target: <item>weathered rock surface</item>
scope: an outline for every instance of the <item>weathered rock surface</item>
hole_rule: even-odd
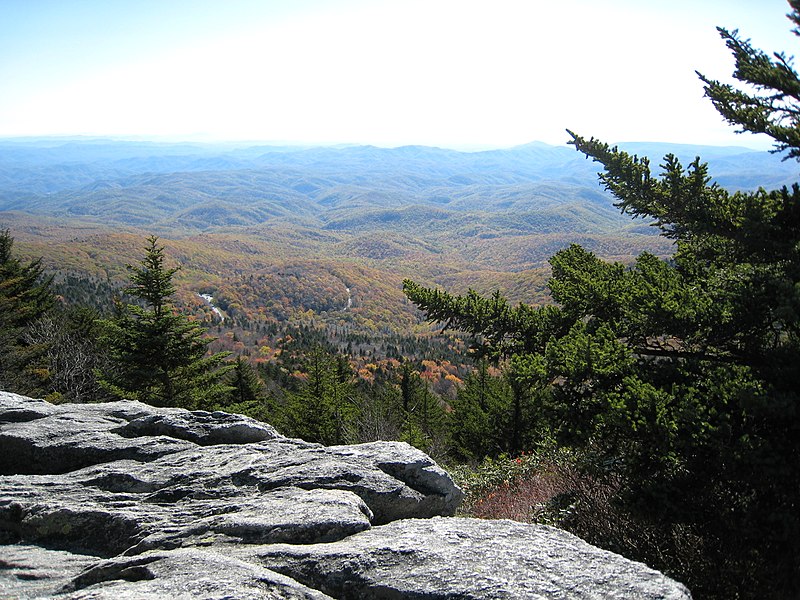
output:
[[[436,517],[429,519],[409,519],[373,528],[338,542],[305,546],[278,544],[260,547],[255,554],[263,565],[338,598],[397,598],[406,597],[479,599],[582,598],[633,598],[644,600],[687,598],[687,592],[662,574],[612,553],[598,549],[561,530],[545,526],[534,527],[518,522]]]
[[[20,474],[65,473],[82,467],[123,459],[146,461],[200,445],[220,443],[245,443],[280,438],[274,428],[240,416],[223,413],[188,412],[178,409],[154,409],[139,402],[117,402],[109,404],[81,405],[80,410],[67,406],[59,406],[0,391],[0,425],[5,424],[0,431],[0,474]]]
[[[97,563],[98,559],[94,556],[78,554],[65,551],[50,550],[36,546],[17,544],[15,545],[0,546],[0,598],[4,599],[34,598],[47,597],[68,584],[75,575]]]
[[[65,599],[105,599],[114,600],[137,599],[169,600],[181,598],[284,599],[330,600],[330,596],[304,586],[289,578],[255,564],[246,562],[211,551],[199,549],[179,549],[167,552],[152,551],[133,557],[99,560],[95,557],[43,549],[35,546],[13,545],[2,547],[0,566],[0,598],[7,599],[40,598],[54,596]]]
[[[644,566],[595,548],[560,530],[509,522],[437,517],[452,515],[463,496],[447,474],[425,454],[403,443],[381,442],[351,446],[326,447],[280,436],[272,427],[238,415],[155,408],[132,401],[90,405],[54,405],[0,391],[0,598],[62,597],[67,598],[446,598],[689,598],[683,586]]]
[[[61,588],[58,597],[74,600],[106,598],[110,600],[149,598],[156,600],[179,598],[227,598],[239,600],[258,599],[283,599],[332,600],[326,594],[304,586],[289,578],[254,564],[229,557],[217,552],[187,548],[165,552],[153,551],[133,557],[126,557],[98,562],[82,572]]]

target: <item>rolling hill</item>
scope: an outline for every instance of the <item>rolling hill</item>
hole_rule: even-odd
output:
[[[199,290],[213,294],[231,317],[226,326],[247,327],[266,322],[311,321],[358,331],[425,331],[425,326],[399,291],[403,277],[463,292],[469,287],[488,293],[499,288],[514,301],[546,302],[547,258],[574,241],[607,258],[628,261],[644,249],[665,256],[673,249],[653,228],[619,213],[597,182],[596,167],[570,148],[534,143],[503,150],[467,152],[417,146],[390,149],[362,146],[309,148],[166,143],[44,139],[0,140],[0,227],[10,228],[21,250],[30,256],[43,256],[48,268],[59,273],[66,297],[91,280],[98,295],[123,286],[126,264],[137,260],[144,236],[155,233],[166,243],[169,256],[183,266],[178,279],[184,304],[213,323],[213,315],[194,296]],[[774,155],[737,148],[628,144],[622,146],[659,164],[662,155],[672,151],[686,164],[699,154],[709,161],[712,176],[723,185],[738,189],[787,185],[794,181],[796,167]]]

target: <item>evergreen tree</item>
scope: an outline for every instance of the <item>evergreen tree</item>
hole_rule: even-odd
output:
[[[37,395],[43,392],[49,375],[47,367],[42,360],[47,345],[34,343],[25,336],[28,329],[53,306],[53,296],[50,288],[52,279],[44,276],[41,261],[37,259],[24,265],[13,253],[13,238],[8,230],[1,230],[0,235],[0,389],[31,395]]]
[[[401,366],[400,375],[400,384],[401,400],[403,411],[407,414],[411,412],[416,402],[416,398],[418,391],[422,384],[417,372],[414,369],[412,365],[409,361],[404,361]]]
[[[454,453],[458,458],[475,460],[488,456],[496,457],[502,450],[499,449],[493,425],[497,416],[496,411],[492,410],[501,396],[496,386],[497,380],[489,376],[487,362],[481,361],[476,372],[469,375],[464,382],[464,387],[460,389],[451,404],[452,411],[448,416],[447,422]]]
[[[176,406],[188,408],[211,408],[230,390],[221,380],[230,367],[221,365],[227,353],[208,354],[209,339],[202,327],[176,312],[171,300],[175,290],[172,279],[178,268],[165,268],[164,246],[158,246],[158,237],[152,236],[147,239],[144,259],[137,265],[128,265],[131,285],[124,291],[143,304],[118,304],[116,317],[106,321],[105,340],[108,346],[111,365],[101,374],[100,382],[109,392],[118,397],[138,400],[158,406]]]
[[[296,436],[305,440],[329,445],[353,442],[357,436],[358,403],[352,380],[352,372],[344,357],[334,357],[318,346],[307,355],[305,369],[307,379],[298,392],[288,392],[284,432],[288,435]]]
[[[460,297],[405,282],[405,293],[432,318],[480,336],[487,355],[510,357],[518,381],[537,391],[540,411],[561,443],[584,448],[592,475],[618,484],[617,500],[633,529],[608,538],[581,531],[590,540],[661,568],[688,584],[697,597],[797,597],[800,593],[800,466],[797,456],[800,420],[800,187],[730,193],[710,181],[706,165],[696,159],[687,169],[672,155],[665,157],[660,176],[651,173],[649,161],[571,133],[575,148],[603,165],[602,182],[617,199],[620,210],[650,220],[677,244],[673,259],[666,261],[644,252],[631,267],[607,263],[576,245],[553,256],[550,289],[557,305],[536,309],[523,305],[512,307],[498,295],[486,300],[473,293]],[[721,113],[742,130],[767,133],[788,156],[800,159],[800,81],[788,58],[776,53],[774,60],[724,29],[719,30],[737,60],[734,76],[757,90],[754,94],[704,78],[707,93]],[[800,2],[792,1],[791,21],[800,26]]]
[[[266,401],[266,395],[264,391],[264,384],[260,379],[256,371],[251,364],[240,356],[233,361],[231,370],[227,374],[225,380],[227,384],[232,388],[228,396],[228,401],[225,405],[232,404],[257,403]]]
[[[502,454],[516,455],[535,446],[539,427],[531,390],[526,379],[516,377],[511,366],[500,376],[490,375],[487,361],[481,361],[476,371],[467,377],[464,384],[451,404],[451,411],[447,416],[447,429],[451,437],[453,453],[461,459],[475,460],[487,457],[495,458]]]
[[[228,412],[246,415],[270,424],[275,424],[278,417],[276,404],[267,391],[264,383],[256,370],[247,360],[238,355],[235,360],[229,364],[230,368],[224,379],[224,383],[229,387],[230,391],[222,397],[220,401],[214,408]]]
[[[712,102],[719,113],[740,132],[764,133],[775,139],[775,152],[787,151],[786,158],[800,158],[800,115],[797,110],[800,93],[800,81],[792,64],[793,59],[782,52],[775,52],[772,57],[761,50],[753,48],[749,41],[740,38],[738,32],[719,27],[718,31],[735,58],[734,77],[749,86],[749,92],[698,74],[705,85],[706,95]],[[787,16],[795,26],[793,33],[800,36],[800,1],[788,0],[792,10]]]
[[[431,391],[427,383],[413,367],[409,361],[404,361],[399,374],[400,402],[402,410],[402,422],[400,439],[432,455],[443,455],[446,449],[445,422],[445,412],[441,399]]]

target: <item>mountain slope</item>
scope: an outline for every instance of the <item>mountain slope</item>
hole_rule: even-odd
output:
[[[487,293],[498,287],[516,301],[539,302],[545,297],[548,257],[570,243],[580,243],[604,257],[627,261],[644,249],[667,256],[673,249],[654,229],[620,214],[597,182],[596,167],[572,149],[535,143],[503,150],[468,152],[413,146],[390,149],[365,146],[316,148],[214,146],[95,140],[0,140],[0,226],[9,227],[30,256],[44,256],[48,267],[111,289],[125,281],[125,262],[134,262],[144,236],[156,232],[167,244],[170,255],[184,266],[178,279],[183,300],[190,304],[197,290],[211,291],[239,321],[314,319],[370,330],[419,326],[419,317],[399,290],[404,276],[461,291],[471,286]],[[710,157],[712,176],[745,187],[779,185],[794,178],[794,167],[767,153],[753,153],[745,149],[631,144],[630,151],[649,155],[673,152],[690,160],[695,153]]]

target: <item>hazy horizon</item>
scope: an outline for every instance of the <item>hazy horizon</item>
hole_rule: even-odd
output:
[[[527,146],[538,145],[556,148],[561,147],[570,148],[569,143],[555,144],[536,140],[510,145],[463,145],[399,144],[362,143],[354,142],[297,142],[288,140],[230,139],[213,139],[196,136],[175,137],[169,136],[144,136],[63,134],[65,135],[42,135],[0,136],[0,142],[6,143],[33,144],[84,142],[88,143],[96,142],[153,144],[171,146],[186,145],[200,147],[238,149],[261,146],[280,148],[296,148],[300,149],[373,147],[383,149],[393,149],[413,147],[448,150],[459,152],[479,152],[497,150],[511,150]],[[626,145],[654,145],[739,149],[756,152],[770,152],[771,147],[756,147],[758,144],[730,143],[707,144],[674,142],[667,142],[660,140],[602,140],[612,145],[619,145],[623,151]],[[749,136],[748,141],[752,142],[753,138]]]
[[[518,0],[477,1],[369,0],[298,0],[294,2],[234,0],[230,2],[131,0],[110,3],[99,0],[57,1],[4,0],[0,36],[0,76],[6,84],[0,103],[0,138],[39,137],[91,137],[200,143],[247,142],[305,146],[366,145],[385,147],[417,145],[467,150],[514,147],[535,141],[564,146],[568,129],[618,144],[628,140],[768,149],[772,141],[764,136],[736,135],[705,98],[695,71],[729,82],[734,61],[714,27],[734,28],[764,51],[791,51],[795,44],[784,0],[711,0],[701,3],[679,0],[670,3],[611,0],[602,4],[585,0],[544,4]]]

